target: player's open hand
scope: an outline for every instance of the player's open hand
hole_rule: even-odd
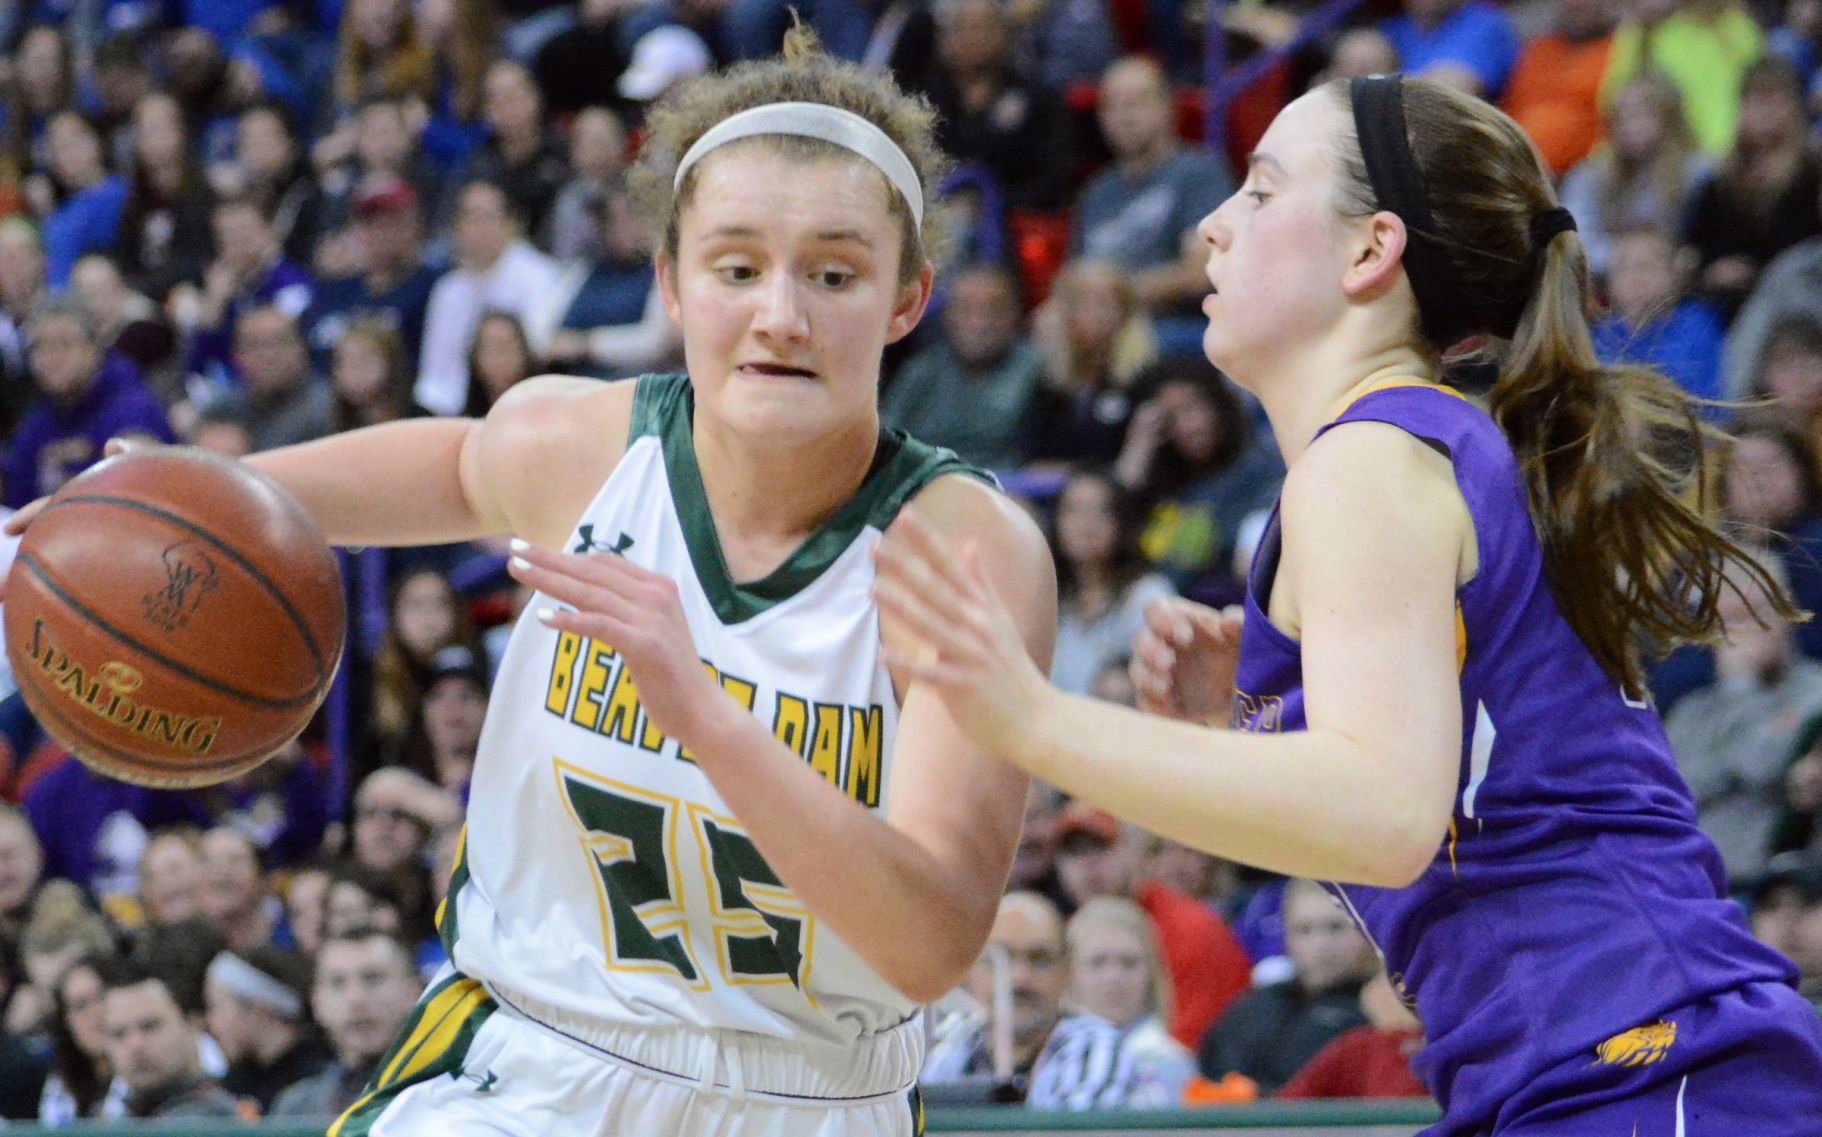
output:
[[[659,731],[688,747],[713,715],[739,705],[722,696],[698,658],[675,581],[637,565],[618,554],[604,551],[575,554],[548,551],[515,539],[508,567],[512,577],[565,607],[540,607],[537,616],[548,627],[585,636],[613,649],[625,660],[649,722]]]
[[[925,684],[937,694],[958,724],[983,748],[1015,762],[1043,701],[1053,690],[1033,661],[1015,622],[980,565],[976,549],[972,544],[956,550],[912,507],[903,511],[873,553],[878,571],[873,590],[883,617],[896,622],[907,636],[898,640],[888,637],[883,654],[889,666],[913,684]]]
[[[1145,610],[1145,625],[1133,642],[1130,672],[1141,709],[1155,715],[1224,726],[1233,696],[1243,614],[1241,607],[1232,606],[1220,611],[1173,596],[1154,601]]]

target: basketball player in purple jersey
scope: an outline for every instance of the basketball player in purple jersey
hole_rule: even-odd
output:
[[[1206,354],[1264,404],[1290,471],[1252,572],[1243,615],[1174,602],[1154,606],[1136,646],[1135,679],[1150,717],[1056,692],[1034,668],[975,559],[904,517],[905,543],[881,553],[880,602],[926,642],[913,667],[980,743],[1040,776],[1179,841],[1277,872],[1326,880],[1376,944],[1428,1035],[1415,1065],[1445,1110],[1431,1137],[1795,1137],[1822,1132],[1822,1022],[1794,990],[1791,964],[1750,937],[1644,692],[1638,642],[1716,637],[1718,591],[1736,581],[1761,604],[1789,605],[1750,557],[1692,513],[1641,441],[1688,434],[1694,420],[1677,391],[1652,372],[1599,367],[1589,344],[1585,256],[1528,140],[1503,113],[1432,83],[1379,77],[1325,86],[1286,107],[1261,142],[1242,190],[1201,223],[1209,247]],[[1499,350],[1491,417],[1441,383],[1440,350],[1481,334]]]

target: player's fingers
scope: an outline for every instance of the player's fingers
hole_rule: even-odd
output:
[[[575,575],[549,563],[536,563],[528,556],[515,554],[508,560],[508,571],[515,579],[554,600],[585,612],[597,612],[627,621],[635,619],[643,608],[618,590]]]
[[[116,436],[108,439],[104,445],[104,457],[111,457],[136,451],[146,449],[152,444],[143,439]]]
[[[6,519],[3,530],[7,536],[18,536],[24,533],[25,529],[41,514],[49,499],[48,496],[35,499]]]
[[[970,622],[965,622],[933,605],[921,593],[905,587],[893,579],[881,577],[874,581],[873,595],[882,612],[897,620],[918,640],[942,653],[970,653],[973,647]]]
[[[955,590],[966,590],[972,582],[960,568],[960,560],[954,547],[929,522],[914,505],[902,511],[891,535],[899,539],[882,541],[878,549],[889,557],[895,556],[909,563],[917,563],[933,577]]]
[[[876,582],[885,582],[947,620],[958,622],[973,620],[971,597],[931,570],[925,559],[914,551],[899,550],[885,553],[883,549],[876,549]]]
[[[1175,597],[1167,597],[1152,601],[1144,610],[1145,627],[1157,637],[1180,646],[1189,644],[1193,637],[1193,626],[1184,610],[1185,601]]]

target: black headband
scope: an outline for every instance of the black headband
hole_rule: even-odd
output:
[[[1477,330],[1489,330],[1508,338],[1514,332],[1522,307],[1503,319],[1490,321],[1471,306],[1470,290],[1451,284],[1449,266],[1437,241],[1426,192],[1409,145],[1402,94],[1401,75],[1353,78],[1350,91],[1353,114],[1364,164],[1378,208],[1395,214],[1405,223],[1407,239],[1402,261],[1414,294],[1424,335],[1443,348]],[[1568,210],[1558,207],[1534,215],[1530,222],[1531,248],[1540,250],[1558,233],[1576,228]]]

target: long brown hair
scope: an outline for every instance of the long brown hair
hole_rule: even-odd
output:
[[[1541,158],[1516,123],[1490,105],[1431,81],[1404,79],[1402,85],[1407,140],[1434,218],[1430,238],[1451,291],[1468,299],[1458,318],[1426,326],[1437,354],[1472,337],[1510,333],[1491,343],[1499,376],[1490,394],[1492,415],[1505,432],[1524,475],[1530,510],[1559,610],[1605,671],[1631,694],[1643,693],[1642,643],[1668,648],[1681,641],[1712,641],[1722,634],[1717,607],[1722,588],[1747,580],[1787,618],[1799,616],[1786,594],[1752,557],[1703,516],[1708,494],[1703,448],[1713,438],[1689,396],[1655,369],[1601,364],[1595,354],[1587,316],[1590,297],[1585,251],[1574,232],[1559,232],[1538,243],[1532,236],[1532,220],[1559,205]],[[1378,211],[1357,138],[1347,133],[1338,157],[1343,175],[1341,212],[1354,217]],[[1352,103],[1346,82],[1328,88],[1345,108]]]

